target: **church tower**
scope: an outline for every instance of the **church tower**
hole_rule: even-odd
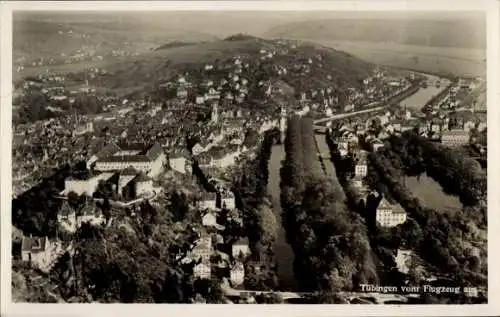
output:
[[[213,106],[211,115],[211,119],[213,123],[218,123],[219,115],[218,109],[218,105],[216,102]]]

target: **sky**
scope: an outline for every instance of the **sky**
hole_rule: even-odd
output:
[[[244,12],[202,11],[180,12],[123,12],[117,13],[105,12],[81,13],[83,12],[67,13],[42,12],[38,13],[16,13],[14,19],[30,19],[51,20],[55,22],[99,22],[120,21],[133,24],[143,28],[155,27],[166,28],[173,28],[189,30],[196,30],[222,37],[237,33],[246,33],[258,36],[274,27],[293,22],[329,19],[426,19],[437,20],[460,19],[485,19],[481,13],[473,12],[433,12],[429,13],[389,12],[341,12],[337,11],[323,12],[300,12],[296,11],[288,12],[254,12],[248,11]]]

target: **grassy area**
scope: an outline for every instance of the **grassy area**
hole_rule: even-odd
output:
[[[419,46],[388,43],[364,42],[325,40],[310,40],[312,41],[344,51],[354,55],[369,62],[390,66],[407,68],[425,72],[426,71],[440,73],[450,73],[461,76],[484,76],[486,69],[486,51],[482,49]]]
[[[422,204],[426,207],[434,209],[443,212],[454,212],[462,209],[462,205],[460,202],[458,197],[444,193],[440,185],[427,175],[423,174],[418,180],[417,177],[405,177],[406,185],[415,196],[419,198]]]
[[[347,12],[341,16],[334,18],[322,18],[286,23],[273,28],[266,33],[267,36],[292,36],[304,38],[356,41],[368,41],[376,43],[392,43],[434,47],[486,47],[486,26],[484,13],[475,13],[469,12],[465,15],[437,13],[433,14],[429,12],[424,16],[407,12],[371,12],[359,13]]]

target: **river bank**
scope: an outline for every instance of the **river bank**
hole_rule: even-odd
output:
[[[269,161],[269,172],[268,191],[271,196],[273,209],[276,217],[280,224],[280,228],[274,247],[274,252],[278,267],[278,274],[280,287],[283,290],[293,291],[297,289],[297,281],[296,283],[293,267],[294,257],[294,253],[291,247],[286,240],[286,232],[281,222],[281,215],[282,211],[281,207],[280,186],[280,173],[281,163],[285,156],[284,145],[278,144],[272,147],[270,160]]]

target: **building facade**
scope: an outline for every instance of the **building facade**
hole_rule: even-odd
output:
[[[231,269],[230,274],[230,278],[232,286],[238,286],[243,284],[244,282],[245,275],[244,266],[242,262],[237,261],[233,266]]]
[[[44,272],[48,272],[49,271],[59,255],[63,250],[61,244],[58,242],[54,242],[50,241],[47,237],[33,237],[23,237],[22,241],[22,245],[21,254],[22,261],[27,262],[31,265],[39,269]]]
[[[211,277],[211,266],[208,264],[202,262],[195,266],[193,269],[194,276],[197,278],[204,279],[210,279]]]
[[[249,243],[247,238],[243,239],[241,239],[235,242],[232,246],[232,254],[233,258],[246,257],[246,256],[250,255],[251,252],[249,247]]]
[[[392,204],[388,202],[385,198],[382,198],[376,210],[376,220],[379,225],[383,227],[394,227],[405,222],[406,220],[406,213],[399,204]]]
[[[157,142],[154,145],[137,149],[137,147],[129,148],[126,146],[120,147],[120,150],[108,156],[96,159],[94,168],[95,170],[104,172],[111,171],[119,171],[131,167],[146,174],[151,177],[156,177],[162,170],[166,162],[166,156],[161,146]]]
[[[463,130],[451,130],[449,131],[445,131],[442,133],[441,140],[442,143],[449,146],[457,146],[464,145],[468,143],[469,143],[470,138],[469,131]]]

